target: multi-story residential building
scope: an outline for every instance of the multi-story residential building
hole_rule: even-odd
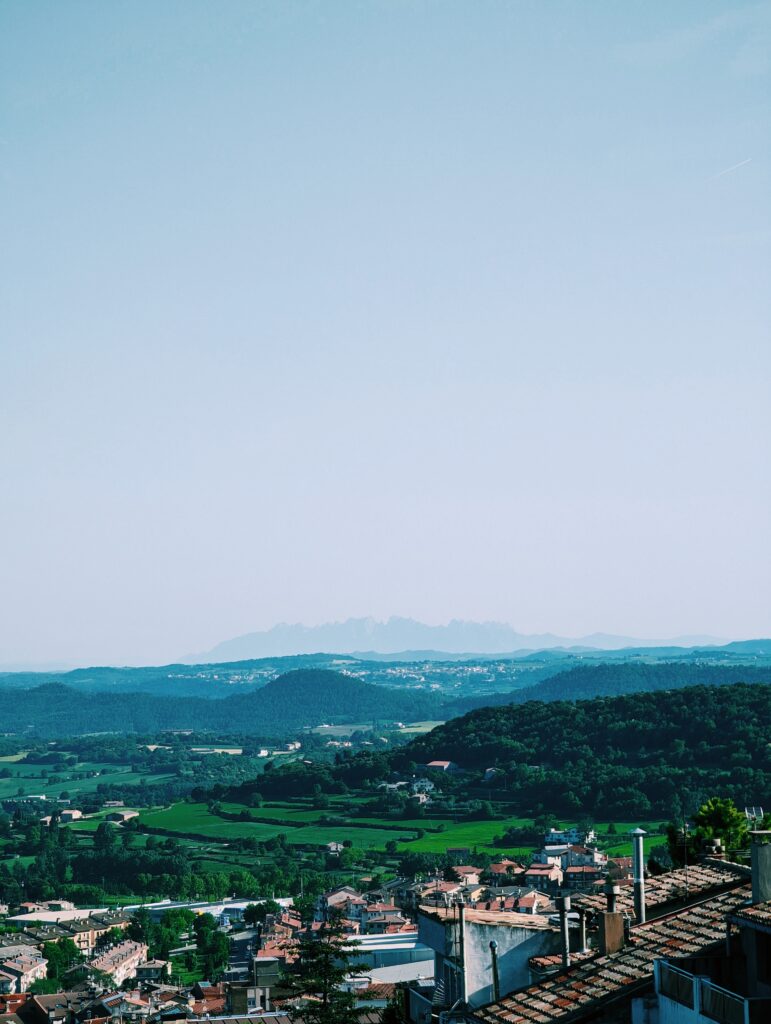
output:
[[[542,891],[548,891],[555,892],[561,888],[563,881],[563,872],[558,863],[533,863],[524,874],[524,881],[526,885]]]
[[[479,884],[480,878],[482,873],[482,869],[471,865],[459,865],[452,868],[453,873],[465,886],[474,886]]]
[[[589,845],[597,840],[596,832],[592,829],[582,830],[577,827],[570,827],[570,828],[559,830],[551,828],[544,836],[544,846],[563,845],[572,845],[576,844]]]
[[[114,984],[121,985],[126,979],[134,977],[138,966],[147,961],[148,948],[146,944],[129,940],[125,940],[91,960],[89,966],[93,970],[109,975],[113,980]]]
[[[137,966],[135,976],[139,982],[151,982],[158,983],[166,980],[170,974],[171,965],[169,961],[158,959],[153,959],[145,962]]]
[[[0,970],[6,979],[11,978],[10,982],[4,981],[3,984],[6,992],[26,992],[34,982],[45,978],[47,973],[47,960],[35,950],[28,954],[21,954],[0,962]]]

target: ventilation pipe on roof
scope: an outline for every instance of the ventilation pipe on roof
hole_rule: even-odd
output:
[[[580,952],[584,953],[588,952],[587,933],[587,920],[590,913],[582,907],[579,911],[579,936]]]
[[[754,830],[750,833],[751,837],[752,898],[752,903],[768,902],[771,898],[771,831]]]
[[[644,837],[647,833],[643,829],[637,828],[631,832],[633,844],[633,871],[634,903],[635,915],[637,924],[645,923],[646,917],[644,871],[645,865],[644,861],[643,842]]]
[[[563,967],[567,968],[571,966],[568,912],[570,911],[571,902],[569,896],[561,896],[556,898],[555,902],[559,913],[559,920],[561,940],[562,963]]]
[[[491,940],[489,946],[491,951],[492,965],[492,975],[493,1001],[498,1002],[500,998],[500,990],[498,966],[497,945],[496,940]]]
[[[466,1000],[465,952],[465,906],[461,895],[458,905],[459,958],[460,968],[460,986],[459,997],[464,1004]]]

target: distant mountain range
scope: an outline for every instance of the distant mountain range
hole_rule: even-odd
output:
[[[394,654],[406,652],[421,652],[425,655],[460,654],[503,654],[559,648],[571,650],[618,650],[629,647],[687,647],[725,643],[711,636],[687,636],[670,639],[642,639],[597,633],[579,638],[567,638],[549,634],[521,634],[505,623],[453,620],[446,625],[432,626],[408,618],[392,617],[383,622],[370,618],[350,618],[344,621],[310,627],[299,624],[279,624],[266,631],[250,633],[220,643],[209,651],[182,658],[183,663],[194,664],[332,652],[343,654]]]

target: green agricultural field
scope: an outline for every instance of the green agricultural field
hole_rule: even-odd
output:
[[[330,842],[342,842],[350,840],[353,847],[358,848],[383,849],[388,841],[402,841],[411,834],[408,829],[403,833],[374,828],[360,828],[341,826],[310,826],[286,832],[288,842],[293,845],[314,845],[323,846]]]
[[[623,822],[601,823],[594,826],[596,832],[602,836],[608,834],[611,823],[615,828],[617,837],[621,839],[625,837],[634,829],[641,828],[650,834],[659,833],[661,829],[661,823],[658,821],[644,821],[642,822]]]
[[[15,855],[4,859],[0,858],[0,862],[11,868],[15,864],[21,864],[26,868],[36,860],[35,856],[19,855]]]
[[[633,851],[631,840],[622,838],[620,842],[612,845],[608,843],[603,844],[603,850],[610,857],[625,857],[632,856]],[[666,837],[662,835],[649,835],[644,838],[643,843],[644,854],[647,858],[654,847],[659,846],[666,845]]]
[[[358,731],[370,731],[373,727],[373,723],[371,720],[363,723],[357,723],[337,725],[324,725],[315,727],[310,731],[320,736],[332,739],[337,739],[346,737]]]
[[[508,818],[496,821],[479,821],[455,823],[448,826],[445,831],[436,833],[426,833],[422,838],[399,846],[402,852],[444,853],[447,848],[458,847],[466,847],[471,850],[476,846],[488,853],[502,853],[511,852],[511,847],[506,845],[493,845],[494,836],[502,834],[509,828],[526,826],[532,823],[530,819],[516,818]]]
[[[241,869],[251,870],[258,863],[255,858],[242,858],[229,855],[223,858],[207,857],[193,860],[192,869],[197,873],[229,873]]]
[[[446,828],[454,827],[455,821],[451,818],[391,818],[385,817],[352,817],[351,821],[376,827],[386,825],[394,828],[398,827],[407,830],[413,830],[436,831],[442,824]]]
[[[9,777],[0,779],[0,799],[7,799],[19,795],[42,794],[55,799],[66,793],[75,804],[79,794],[95,792],[99,786],[108,784],[137,785],[142,781],[148,784],[175,779],[172,774],[145,774],[132,772],[130,766],[94,763],[83,763],[76,766],[58,768],[17,762],[3,765],[11,773]],[[84,779],[78,776],[94,772]],[[62,781],[51,782],[52,776]],[[20,788],[24,789],[24,794],[17,794]]]
[[[288,829],[261,823],[229,821],[211,813],[205,804],[177,803],[164,810],[144,811],[140,817],[141,824],[177,833],[187,833],[193,836],[203,836],[225,840],[237,838],[254,838],[261,842],[274,837]]]
[[[446,724],[442,721],[425,721],[423,722],[418,722],[405,725],[403,729],[399,730],[402,734],[418,735],[426,733],[441,725]]]
[[[257,808],[249,808],[241,804],[225,802],[221,805],[224,812],[237,814],[245,810],[249,811],[254,817],[287,821],[305,824],[316,822],[321,818],[336,812],[329,810],[307,809],[301,804],[288,804],[282,807],[271,807],[265,806]]]

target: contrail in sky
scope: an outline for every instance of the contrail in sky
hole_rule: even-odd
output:
[[[714,179],[717,179],[734,171],[750,163],[752,158],[748,158],[740,162],[725,169],[714,176]]]

